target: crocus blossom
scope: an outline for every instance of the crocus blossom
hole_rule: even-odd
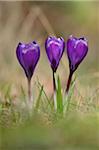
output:
[[[59,63],[64,51],[65,45],[64,39],[62,37],[58,38],[54,37],[49,37],[46,39],[45,46],[46,52],[50,63],[51,67],[54,72],[56,72],[56,71],[58,67]]]
[[[72,76],[74,72],[78,67],[79,65],[83,60],[87,54],[88,50],[88,45],[87,41],[84,37],[80,38],[75,38],[77,37],[70,36],[69,39],[68,38],[66,45],[67,43],[67,54],[69,61],[69,66],[70,72],[67,83],[66,88],[66,93],[68,93],[70,87],[71,79],[72,81]]]
[[[27,44],[21,43],[18,44],[16,51],[17,58],[20,64],[23,68],[25,72],[27,78],[30,79],[31,79],[32,76],[36,66],[40,57],[40,48],[38,44],[34,41],[32,42]]]
[[[75,38],[77,37],[70,36],[67,42],[67,54],[69,61],[70,70],[73,72],[74,72],[82,61],[86,55],[88,51],[88,45],[87,41],[84,37],[80,38]]]

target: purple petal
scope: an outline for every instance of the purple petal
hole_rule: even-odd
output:
[[[78,39],[72,36],[71,35],[67,42],[67,53],[69,60],[70,68],[73,72],[74,71],[76,70],[78,66],[82,61],[86,55],[88,51],[88,46],[87,42],[85,38],[80,38]]]
[[[48,37],[45,43],[46,52],[52,68],[55,72],[59,64],[59,62],[61,58],[64,51],[64,46],[65,48],[64,43],[64,42],[63,38],[49,37]]]
[[[32,43],[24,44],[19,43],[18,48],[17,46],[16,54],[19,61],[19,62],[23,68],[25,72],[27,77],[30,78],[32,77],[34,70],[39,59],[40,55],[40,49],[38,45],[34,40]]]

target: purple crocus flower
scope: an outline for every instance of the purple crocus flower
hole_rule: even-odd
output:
[[[54,97],[54,101],[55,111],[57,109],[56,94],[56,90],[55,77],[55,73],[58,67],[59,63],[64,51],[65,47],[65,43],[63,38],[62,37],[58,38],[54,37],[49,37],[46,39],[45,46],[45,47],[48,58],[49,61],[52,69],[53,75],[53,83]]]
[[[32,100],[31,97],[31,79],[34,72],[36,66],[40,57],[40,49],[38,44],[34,41],[32,42],[27,44],[21,43],[19,43],[16,49],[16,52],[17,58],[20,64],[23,68],[25,72],[28,82],[28,95],[30,103],[30,107],[31,105]]]
[[[38,61],[40,57],[40,49],[38,45],[35,41],[32,42],[27,44],[21,43],[18,44],[16,51],[17,58],[20,64],[23,68],[25,72],[27,78],[30,79],[31,79],[32,76]]]
[[[77,37],[70,36],[68,40],[67,41],[67,54],[69,61],[69,63],[70,73],[67,85],[67,87],[66,91],[68,92],[72,76],[74,72],[78,67],[79,65],[83,60],[87,54],[88,50],[88,45],[87,41],[84,37],[80,38],[75,38]]]
[[[74,72],[82,61],[86,55],[88,51],[88,45],[86,39],[84,37],[80,38],[75,38],[77,37],[70,36],[70,37],[67,42],[67,53],[69,60],[70,70]]]
[[[45,47],[48,58],[51,65],[52,70],[55,72],[56,72],[57,68],[59,64],[59,63],[64,51],[65,45],[64,39],[62,37],[60,38],[52,37],[48,37],[45,43]]]

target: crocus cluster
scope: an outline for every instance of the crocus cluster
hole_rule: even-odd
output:
[[[77,37],[70,36],[66,43],[66,45],[64,40],[61,36],[60,38],[54,37],[48,37],[45,42],[45,47],[47,56],[50,63],[51,68],[53,73],[53,84],[54,92],[56,91],[55,78],[55,76],[54,76],[56,72],[63,54],[66,46],[67,51],[66,52],[68,57],[69,63],[69,71],[70,69],[69,77],[67,83],[66,89],[66,93],[68,93],[69,90],[72,77],[73,74],[78,67],[81,62],[82,62],[88,51],[88,45],[87,41],[84,37],[80,38],[75,38]],[[31,96],[30,88],[30,85],[31,79],[33,75],[35,68],[39,60],[40,56],[40,48],[38,44],[34,41],[32,42],[27,44],[21,43],[18,44],[16,51],[17,58],[20,64],[24,70],[25,72],[25,74],[28,80],[28,90],[29,100]]]

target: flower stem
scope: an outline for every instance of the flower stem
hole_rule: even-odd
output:
[[[31,79],[27,79],[28,81],[28,98],[30,104],[31,102]]]
[[[67,83],[66,88],[66,94],[68,94],[70,87],[71,82],[73,73],[74,72],[70,71]]]
[[[55,72],[53,70],[53,91],[56,92],[56,88],[55,77]]]
[[[55,76],[55,72],[53,70],[53,88],[54,94],[53,92],[54,102],[54,106],[55,110],[57,110],[57,106],[56,93],[56,89]]]

